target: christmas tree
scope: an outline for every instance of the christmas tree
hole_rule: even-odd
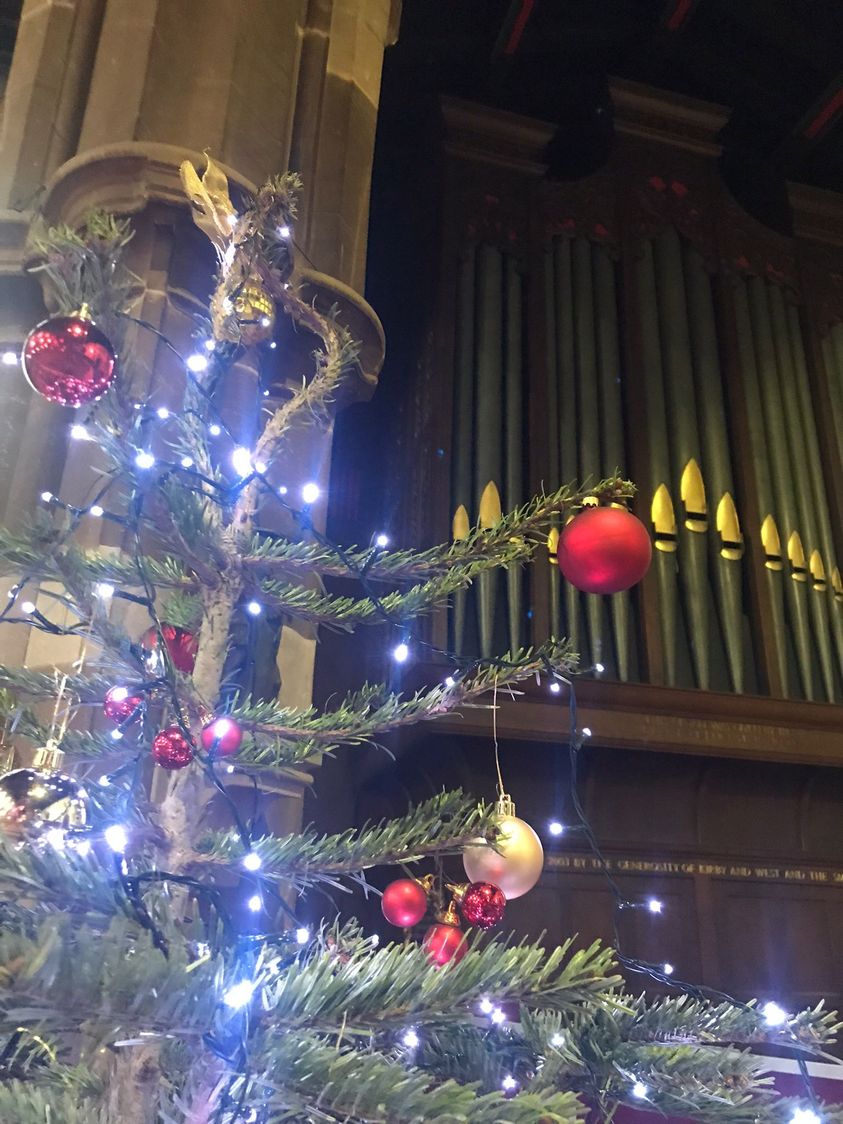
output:
[[[82,231],[51,229],[34,236],[33,252],[56,315],[32,331],[24,346],[23,369],[35,389],[53,402],[85,408],[74,434],[95,441],[106,460],[95,491],[82,507],[48,494],[26,533],[2,532],[0,559],[13,584],[1,619],[53,635],[84,638],[84,659],[54,672],[1,668],[2,708],[9,740],[36,750],[31,766],[14,768],[0,780],[0,1120],[31,1124],[194,1124],[295,1121],[577,1121],[593,1112],[608,1119],[619,1104],[701,1119],[814,1122],[840,1116],[807,1093],[799,1103],[775,1097],[754,1047],[775,1044],[807,1057],[821,1055],[835,1036],[835,1018],[821,1009],[790,1014],[680,986],[671,997],[652,1000],[627,993],[613,949],[571,941],[558,948],[484,932],[500,920],[505,901],[529,890],[541,871],[541,845],[501,787],[494,806],[458,792],[443,793],[396,819],[326,836],[309,829],[283,837],[260,834],[229,791],[233,773],[261,783],[301,770],[326,753],[350,753],[401,727],[493,699],[494,693],[541,674],[559,684],[575,670],[575,657],[563,641],[490,659],[455,661],[447,679],[408,697],[371,684],[327,709],[289,707],[252,691],[247,667],[257,621],[271,617],[345,629],[383,621],[399,631],[396,659],[405,656],[414,618],[497,567],[523,564],[585,501],[621,505],[633,489],[620,479],[554,491],[445,545],[416,550],[337,547],[313,525],[311,488],[298,500],[272,479],[272,469],[302,427],[319,425],[357,363],[357,344],[337,318],[301,298],[292,272],[296,177],[274,178],[235,211],[223,173],[210,162],[202,180],[190,164],[181,170],[196,221],[218,248],[219,272],[207,319],[197,330],[197,351],[184,359],[180,408],[160,406],[133,364],[126,340],[149,328],[131,317],[137,281],[123,262],[130,226],[109,215],[93,215]],[[237,444],[223,401],[234,364],[249,350],[272,346],[277,315],[318,340],[311,370],[269,404],[256,382],[252,407],[260,422],[252,448]],[[310,887],[354,886],[381,864],[408,866],[383,895],[384,914],[408,933],[382,948],[353,921],[306,929],[297,916],[297,894]],[[121,549],[83,550],[76,541],[81,524],[94,517],[118,530]],[[230,828],[210,831],[198,812],[214,791],[230,814]],[[469,885],[443,884],[440,859],[463,854]],[[119,625],[117,601],[144,614],[141,633]],[[148,776],[155,769],[168,777],[164,799],[150,802]],[[356,595],[331,594],[322,579],[354,578]],[[284,534],[262,522],[269,508],[284,512]],[[663,969],[623,962],[669,983]],[[408,934],[429,917],[421,944]],[[261,925],[244,926],[243,901]]]

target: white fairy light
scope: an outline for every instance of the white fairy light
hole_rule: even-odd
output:
[[[594,665],[594,669],[597,674],[602,674],[605,670],[605,666],[600,662],[596,662]]]
[[[822,1119],[818,1113],[812,1109],[799,1107],[795,1109],[789,1120],[789,1124],[822,1124]]]
[[[67,842],[67,838],[64,829],[55,826],[48,829],[42,836],[45,842],[56,850],[63,850]]]
[[[10,349],[2,353],[2,364],[8,366],[16,366],[18,363],[18,354]]]
[[[255,471],[260,474],[265,474],[267,470],[267,466],[265,462],[261,461],[256,461],[254,465]]]
[[[48,504],[52,502],[53,498],[53,494],[49,491],[42,492],[40,497],[42,501]]]
[[[479,1003],[480,1011],[484,1014],[491,1014],[494,1009],[494,1003],[487,997],[482,997]]]
[[[251,1000],[255,990],[255,985],[253,981],[244,979],[228,988],[223,995],[223,1002],[229,1007],[236,1009],[246,1006]]]
[[[409,647],[405,642],[401,642],[393,648],[392,656],[396,663],[405,663],[409,657],[410,652]]]
[[[262,608],[261,603],[255,600],[250,600],[246,606],[246,611],[252,616],[257,616],[261,614]]]
[[[556,1032],[551,1036],[550,1042],[551,1046],[558,1048],[562,1047],[564,1044],[564,1035],[560,1032]]]
[[[290,237],[291,231],[288,225],[285,224],[278,227],[277,230],[279,237],[286,239]]]
[[[138,453],[135,458],[135,463],[137,467],[145,470],[154,466],[155,460],[153,454],[146,450],[143,450]]]
[[[200,373],[206,370],[208,365],[208,359],[206,355],[197,352],[187,356],[186,364],[189,370],[195,373]]]
[[[788,1014],[780,1005],[773,1001],[766,1002],[762,1009],[762,1014],[767,1025],[771,1027],[777,1027],[782,1025],[788,1021]]]
[[[418,1034],[414,1029],[410,1028],[403,1033],[401,1040],[403,1045],[410,1049],[416,1049],[420,1044],[420,1039]]]
[[[231,464],[240,477],[247,477],[252,473],[253,469],[250,450],[242,446],[238,446],[232,451],[231,458]]]
[[[455,687],[456,681],[453,676],[448,675],[444,682],[446,687],[451,688]]]
[[[500,1025],[506,1021],[506,1016],[502,1009],[497,1007],[492,1010],[490,1017],[492,1024]]]
[[[639,1080],[634,1083],[632,1087],[632,1095],[638,1099],[643,1099],[647,1098],[649,1091],[648,1086]]]
[[[192,467],[194,463],[193,459],[189,456],[185,456],[181,458],[180,464],[184,469],[188,469]]]
[[[662,967],[662,970],[665,975],[669,976],[673,974],[675,970],[674,966],[670,962],[665,962]]]
[[[310,930],[306,927],[303,926],[296,929],[295,937],[298,944],[301,945],[307,944],[310,939]]]
[[[277,341],[272,340],[269,344],[269,348],[273,350],[277,348]]]
[[[209,427],[209,434],[212,436],[219,436],[222,431],[220,424],[212,423]]]
[[[113,597],[115,592],[115,586],[111,583],[102,581],[104,582],[97,582],[94,587],[95,595],[104,600],[107,600]]]
[[[165,406],[160,406],[156,411],[157,417],[162,420],[166,420],[170,417],[170,413],[169,409]]]
[[[564,826],[559,820],[551,820],[548,825],[548,832],[553,836],[561,836],[564,832]]]
[[[73,440],[89,440],[89,434],[85,426],[80,423],[74,423],[70,428],[70,435]]]
[[[248,909],[253,912],[259,912],[263,904],[260,894],[256,893],[249,898],[247,902]]]
[[[304,503],[310,505],[316,502],[320,495],[320,487],[314,482],[308,482],[302,487],[301,492],[302,499]]]
[[[373,947],[378,947],[380,943],[380,937],[378,933],[373,933],[370,938],[370,942]]]
[[[288,493],[288,488],[285,484],[278,487],[278,492],[279,496],[286,496]]]
[[[88,512],[92,517],[99,518],[104,514],[104,510],[102,506],[98,504],[95,504],[90,507]]]
[[[36,608],[36,606],[34,602],[28,600],[21,603],[20,609],[26,614],[30,614],[34,612]]]
[[[207,339],[204,343],[204,347],[206,351],[211,352],[216,348],[215,340],[211,339]]]
[[[271,324],[271,318],[265,315],[261,317],[259,322],[262,327],[269,327]]]
[[[242,861],[242,865],[246,870],[254,872],[260,869],[262,865],[262,860],[260,856],[257,852],[252,851],[246,854]]]
[[[390,541],[388,535],[382,532],[376,536],[375,541],[375,545],[381,548],[384,548],[388,546]]]
[[[112,824],[107,827],[104,832],[104,837],[106,842],[115,853],[120,854],[124,852],[128,842],[128,837],[125,828],[119,824]]]
[[[554,694],[559,694],[561,691],[561,687],[560,683],[554,680],[550,682],[549,687],[550,692]]]
[[[86,857],[90,854],[92,847],[90,840],[85,839],[81,839],[74,842],[73,846],[78,855],[82,857]]]
[[[117,727],[112,730],[110,734],[111,739],[115,741],[119,741],[123,739],[124,735],[122,730]]]
[[[235,772],[236,768],[233,764],[230,764],[226,766],[226,771],[228,774],[232,774]]]
[[[583,727],[581,733],[584,738],[589,738],[592,736],[592,732],[591,728],[586,726],[587,727]]]
[[[663,911],[663,902],[659,899],[651,897],[647,901],[647,909],[654,914],[661,914]]]
[[[102,774],[98,780],[98,784],[103,787],[107,787],[111,784],[111,780],[108,774]]]
[[[512,1075],[506,1074],[501,1082],[501,1087],[506,1091],[513,1091],[517,1086],[517,1081]]]

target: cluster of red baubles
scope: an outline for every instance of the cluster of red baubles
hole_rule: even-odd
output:
[[[458,922],[457,909],[465,924],[486,930],[491,929],[502,920],[507,900],[499,888],[487,882],[477,882],[451,888],[454,897],[451,906],[427,931],[423,940],[423,946],[432,961],[441,966],[451,961],[458,962],[465,954],[467,948],[463,931]],[[382,910],[385,917],[391,924],[407,929],[421,922],[428,910],[428,887],[423,883],[409,877],[391,882],[384,891],[382,899]]]
[[[194,758],[194,750],[190,740],[179,725],[171,725],[158,732],[152,740],[151,756],[156,764],[168,770],[176,770],[188,766]],[[199,739],[202,748],[210,758],[231,756],[239,751],[243,738],[243,730],[235,719],[227,715],[212,717],[202,728]],[[145,703],[144,696],[124,686],[117,685],[108,690],[103,701],[103,713],[122,730],[138,718]],[[192,671],[197,651],[196,636],[188,630],[165,623],[159,629],[174,667],[187,674]],[[152,626],[142,637],[141,644],[147,653],[155,653],[159,643],[159,630]]]

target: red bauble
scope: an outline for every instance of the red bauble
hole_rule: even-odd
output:
[[[116,686],[109,689],[104,699],[103,710],[106,716],[113,721],[120,723],[129,721],[143,702],[143,697],[133,695],[129,689],[123,686]]]
[[[204,727],[201,733],[201,743],[206,752],[221,756],[228,756],[237,752],[242,744],[243,732],[240,726],[233,718],[224,715],[214,719]]]
[[[382,899],[382,913],[390,924],[403,928],[409,928],[421,921],[427,910],[427,894],[423,886],[413,879],[406,878],[394,881],[385,888]]]
[[[193,753],[189,743],[178,726],[170,726],[159,732],[154,738],[152,744],[152,756],[156,764],[168,770],[176,770],[186,767],[193,759]]]
[[[22,361],[24,373],[32,388],[49,401],[65,406],[77,407],[91,403],[102,397],[113,381],[115,370],[115,352],[108,338],[88,319],[78,316],[60,316],[44,321],[31,331],[23,344]]]
[[[506,899],[502,891],[496,885],[486,882],[471,883],[458,900],[458,906],[460,913],[467,924],[486,930],[492,928],[500,922],[505,911]]]
[[[185,674],[191,674],[194,668],[198,647],[198,641],[195,635],[188,630],[163,622],[161,629],[169,655],[175,668]],[[157,648],[159,639],[157,629],[152,625],[144,634],[141,640],[142,647],[152,654]]]
[[[570,521],[561,533],[558,546],[558,563],[563,576],[578,589],[586,593],[613,594],[629,588],[641,580],[649,568],[652,552],[650,536],[644,524],[625,509],[616,507],[587,507]]]
[[[438,966],[443,966],[451,962],[458,963],[468,951],[463,932],[457,925],[438,923],[429,928],[423,940],[423,947],[432,961]]]

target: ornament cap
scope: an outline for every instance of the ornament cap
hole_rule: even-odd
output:
[[[515,816],[516,812],[514,803],[509,794],[501,793],[496,802],[496,814],[500,816]]]
[[[459,904],[472,883],[465,882],[460,884],[448,883],[447,882],[446,887],[453,897],[454,903]]]
[[[460,920],[455,901],[453,899],[444,911],[436,915],[437,922],[441,924],[451,925],[460,928]]]
[[[58,771],[61,763],[64,757],[64,752],[54,738],[49,738],[46,744],[36,751],[33,763],[33,768],[52,771]]]

